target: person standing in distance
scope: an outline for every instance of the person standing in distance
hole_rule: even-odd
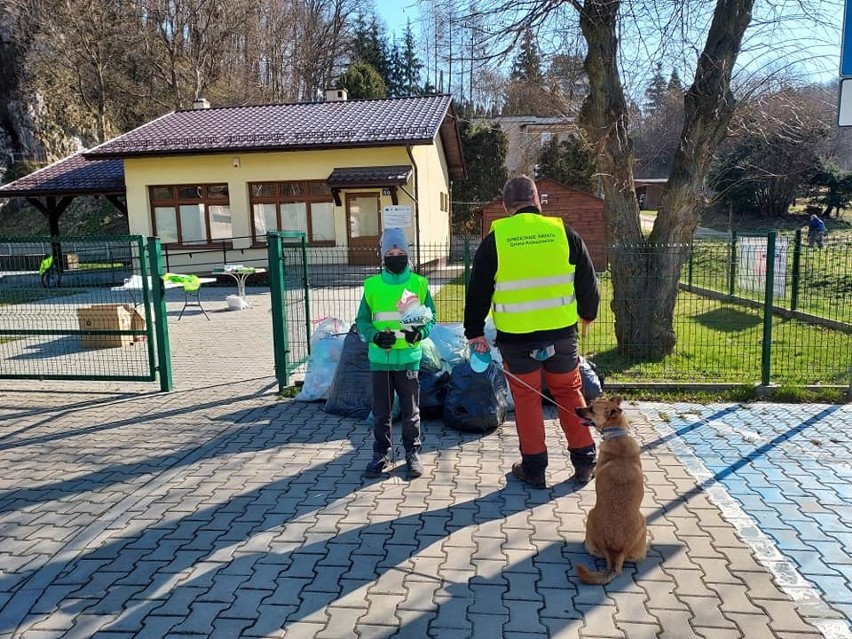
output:
[[[436,309],[428,288],[428,279],[410,271],[407,238],[400,228],[384,229],[380,242],[382,269],[380,273],[365,279],[363,294],[356,319],[356,326],[360,334],[368,343],[368,355],[372,379],[373,445],[373,457],[365,469],[364,477],[378,478],[390,461],[393,391],[399,396],[402,418],[402,438],[409,478],[419,477],[424,473],[419,453],[421,446],[421,428],[419,408],[420,389],[418,376],[422,354],[420,341],[428,335],[435,323]],[[420,303],[431,310],[432,318],[419,326],[402,331],[401,316],[397,306],[406,291],[417,295]]]
[[[490,310],[497,332],[497,344],[502,356],[513,398],[522,459],[511,467],[514,477],[536,488],[545,488],[548,459],[541,399],[542,375],[559,407],[559,420],[567,440],[576,484],[587,484],[594,476],[596,449],[590,430],[575,413],[575,408],[585,406],[579,368],[578,323],[582,323],[584,331],[596,319],[600,298],[594,267],[583,239],[560,218],[543,216],[535,182],[526,175],[507,180],[503,190],[503,204],[510,217],[496,220],[476,252],[466,297],[463,327],[470,349],[481,353],[489,349],[484,333],[485,320]]]
[[[823,248],[824,244],[824,237],[827,229],[825,224],[817,214],[811,214],[809,219],[808,230],[808,243],[812,249],[815,245],[819,248]]]

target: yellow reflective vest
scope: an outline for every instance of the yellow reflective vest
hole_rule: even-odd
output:
[[[574,265],[569,263],[570,251],[563,221],[559,218],[545,216],[535,213],[518,213],[507,218],[495,220],[492,225],[497,251],[497,267],[491,311],[495,326],[501,332],[520,334],[570,327],[579,321],[574,286]]]
[[[372,322],[375,328],[380,331],[387,329],[397,332],[401,330],[400,314],[397,305],[406,290],[416,294],[421,304],[425,303],[428,291],[428,279],[411,272],[409,278],[402,284],[389,284],[383,280],[381,274],[367,278],[364,283],[364,298],[372,312]],[[398,337],[391,350],[400,351],[393,360],[397,363],[418,362],[422,357],[422,351],[419,344],[413,345],[407,342],[404,337]],[[370,343],[368,353],[370,361],[380,364],[388,362],[388,354],[374,343]]]

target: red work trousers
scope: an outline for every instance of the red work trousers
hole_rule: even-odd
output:
[[[504,368],[526,384],[522,384],[509,375],[506,376],[515,404],[515,417],[522,455],[534,455],[547,452],[541,394],[542,386],[542,374],[558,407],[559,422],[567,440],[569,449],[578,449],[595,445],[589,429],[576,414],[575,408],[587,405],[581,393],[582,381],[578,365],[574,370],[566,373],[555,373],[540,369],[529,373],[515,374],[504,360]]]

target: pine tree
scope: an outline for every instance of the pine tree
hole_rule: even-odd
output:
[[[673,94],[683,94],[684,88],[678,73],[677,69],[673,68],[667,85],[667,92]]]
[[[380,75],[372,66],[366,63],[360,62],[352,65],[337,79],[337,88],[346,88],[349,99],[359,99],[382,98],[386,97],[387,91],[385,84]]]
[[[646,101],[644,106],[647,113],[654,113],[663,107],[668,90],[666,81],[662,73],[662,63],[657,62],[654,74],[648,86],[645,91]]]
[[[379,73],[386,85],[391,65],[389,58],[389,53],[386,41],[380,25],[375,15],[370,16],[369,24],[364,14],[359,14],[355,21],[352,43],[352,62],[368,64]]]
[[[561,142],[553,138],[543,146],[538,161],[538,168],[537,177],[548,177],[571,187],[590,193],[594,191],[594,181],[593,176],[595,171],[594,154],[590,148],[583,144],[581,140],[571,134],[570,139]]]
[[[521,42],[521,47],[512,69],[511,78],[538,85],[543,84],[543,75],[541,67],[542,63],[540,53],[531,29],[528,26],[524,31]]]
[[[416,54],[416,46],[411,26],[410,19],[405,30],[402,50],[400,51],[399,60],[400,67],[396,69],[399,79],[401,95],[411,96],[421,93],[420,76],[420,72],[423,66]]]

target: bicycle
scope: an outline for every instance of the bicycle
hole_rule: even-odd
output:
[[[58,263],[52,255],[47,255],[41,262],[39,268],[39,275],[43,288],[59,288],[61,284],[62,272]]]

